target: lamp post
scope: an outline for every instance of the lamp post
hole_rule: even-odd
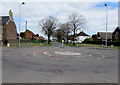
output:
[[[106,10],[106,38],[105,47],[107,47],[107,31],[108,19],[108,8],[107,4],[105,4]]]
[[[25,28],[26,26],[25,31],[26,33],[27,29],[27,21],[25,21]],[[26,34],[24,34],[25,36],[25,43],[27,43]]]
[[[21,5],[25,4],[23,1],[19,6],[19,48],[20,46],[20,9]]]

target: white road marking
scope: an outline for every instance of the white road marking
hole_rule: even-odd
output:
[[[41,58],[45,58],[58,60],[91,60],[89,59],[71,59],[59,58],[55,58],[49,57],[51,58],[47,57],[39,57]],[[43,51],[43,54],[50,56],[53,56],[47,52],[48,51]],[[105,56],[104,55],[100,55],[103,56],[94,60],[101,60],[105,58]],[[35,56],[39,56],[35,53],[39,52],[38,50],[37,52],[33,52],[34,57]],[[92,54],[90,54],[87,56],[92,56]]]

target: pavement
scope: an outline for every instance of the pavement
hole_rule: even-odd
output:
[[[118,81],[118,50],[116,49],[95,49],[79,47],[75,47],[65,46],[64,48],[60,47],[62,46],[60,43],[56,42],[54,42],[52,46],[48,47],[42,47],[38,46],[32,47],[3,47],[2,50],[2,82],[5,83],[117,83]],[[75,52],[81,54],[79,55],[69,55],[69,52]],[[56,52],[63,52],[63,53],[67,52],[67,55],[61,55],[60,53],[56,54]]]

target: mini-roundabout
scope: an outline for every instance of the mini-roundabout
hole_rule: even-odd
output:
[[[64,50],[52,50],[54,49],[47,51],[49,50],[42,50],[34,52],[33,55],[38,57],[41,58],[49,59],[62,60],[100,60],[105,58],[105,56],[100,54],[89,52],[88,53],[86,52],[70,51]]]

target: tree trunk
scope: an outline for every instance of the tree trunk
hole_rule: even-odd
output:
[[[74,36],[73,41],[73,45],[75,45],[75,24],[74,26]]]
[[[67,40],[66,44],[67,42],[68,44],[68,33],[66,38]]]
[[[48,35],[48,44],[50,44],[50,35]]]
[[[68,38],[67,41],[66,43],[68,43]]]

